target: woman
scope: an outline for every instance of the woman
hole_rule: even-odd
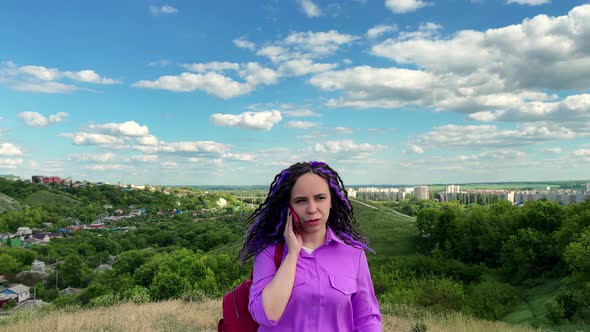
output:
[[[296,163],[277,175],[271,185],[267,198],[249,218],[251,223],[240,255],[242,262],[254,256],[254,282],[250,290],[249,309],[252,316],[260,325],[259,331],[381,331],[381,318],[364,250],[368,248],[366,238],[359,233],[346,190],[338,174],[324,162]],[[276,243],[285,242],[282,262],[277,271],[273,260]],[[289,205],[293,209],[299,222],[300,232],[295,231]]]

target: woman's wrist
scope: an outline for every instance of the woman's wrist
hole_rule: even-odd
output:
[[[299,251],[301,250],[289,250],[286,256],[286,258],[291,257],[297,258],[299,255]]]

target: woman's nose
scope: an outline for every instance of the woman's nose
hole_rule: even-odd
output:
[[[316,206],[315,202],[311,201],[310,201],[307,206],[307,211],[308,213],[312,213],[315,212],[317,207]]]

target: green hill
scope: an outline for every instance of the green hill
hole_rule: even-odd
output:
[[[413,219],[404,217],[385,211],[378,210],[353,201],[352,202],[356,218],[362,231],[369,238],[369,246],[380,256],[407,256],[415,254],[415,237],[417,233]],[[209,253],[218,254],[224,253],[229,254],[233,257],[237,256],[242,245],[242,239],[213,249]]]
[[[6,195],[2,193],[0,193],[0,212],[15,210],[20,210],[24,209],[25,205],[22,204],[18,201],[9,196]]]
[[[24,201],[31,206],[35,206],[54,205],[58,204],[70,206],[77,206],[83,203],[72,196],[64,193],[53,193],[45,190],[41,190],[33,193],[27,197]]]

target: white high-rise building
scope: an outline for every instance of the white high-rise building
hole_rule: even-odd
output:
[[[587,183],[586,186],[586,192],[590,192],[590,183]]]
[[[460,193],[460,186],[456,185],[449,185],[448,187],[447,185],[445,192],[448,193]]]
[[[427,186],[416,186],[414,189],[414,193],[416,198],[418,199],[422,199],[426,200],[429,199],[429,190]]]

